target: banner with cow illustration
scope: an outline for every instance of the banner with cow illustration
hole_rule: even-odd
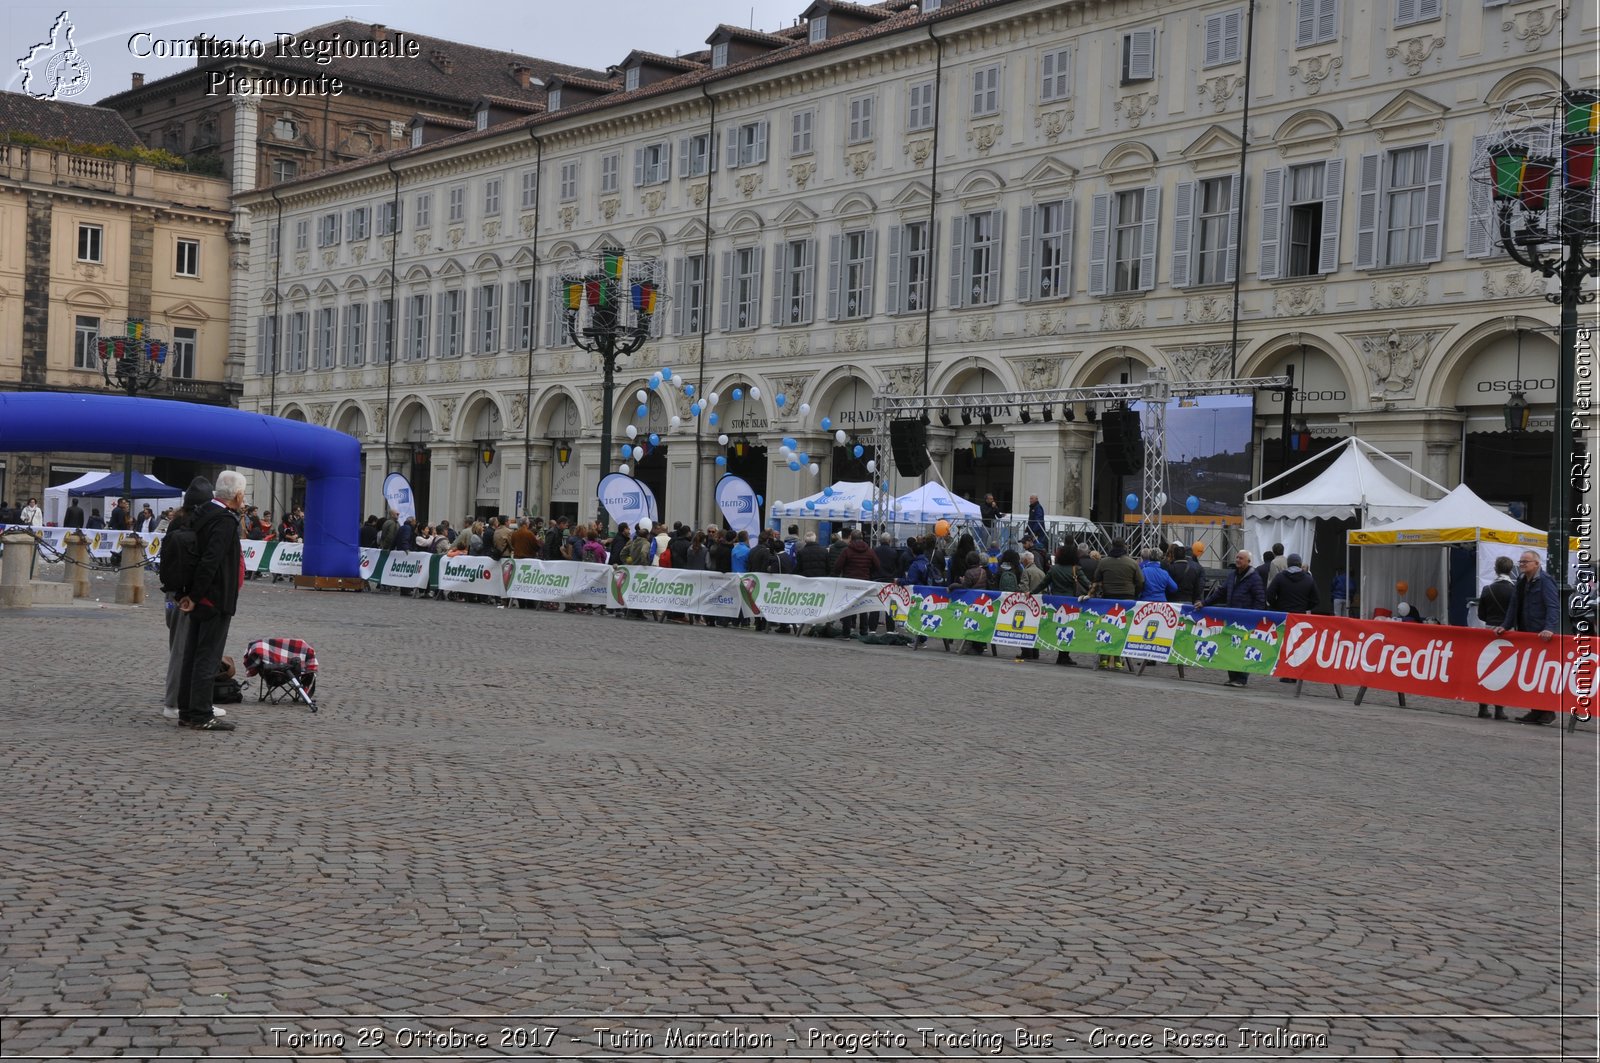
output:
[[[1283,638],[1284,613],[1184,606],[1182,610],[1182,620],[1174,635],[1169,663],[1263,675],[1274,675]]]
[[[1133,603],[1110,600],[1045,597],[1037,642],[1038,649],[1062,652],[1120,656],[1125,650],[1127,639],[1127,611]]]
[[[995,626],[999,594],[990,591],[918,586],[911,588],[912,597],[908,623],[912,633],[946,639],[987,643],[994,640]]]

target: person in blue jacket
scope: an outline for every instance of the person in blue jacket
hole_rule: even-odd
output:
[[[1513,585],[1503,625],[1494,629],[1496,634],[1509,630],[1524,632],[1536,632],[1541,640],[1550,641],[1561,624],[1559,592],[1554,579],[1542,567],[1538,553],[1524,551],[1519,562],[1519,577]],[[1555,719],[1555,712],[1535,710],[1516,718],[1516,722],[1534,725],[1546,725]]]
[[[1260,575],[1252,568],[1253,556],[1248,550],[1241,549],[1236,554],[1234,570],[1214,588],[1205,601],[1205,606],[1222,605],[1228,608],[1256,610],[1265,610],[1267,606],[1265,591]],[[1248,683],[1248,673],[1230,671],[1227,686],[1242,688]]]
[[[1139,596],[1140,600],[1166,602],[1176,600],[1179,593],[1179,586],[1163,565],[1161,552],[1156,549],[1145,550],[1144,559],[1141,566],[1144,576],[1144,586]]]

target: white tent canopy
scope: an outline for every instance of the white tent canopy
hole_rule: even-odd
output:
[[[772,503],[768,519],[790,520],[797,519],[870,521],[876,516],[863,507],[872,500],[873,486],[871,482],[840,481],[825,490],[795,501]],[[887,515],[877,514],[876,519],[885,519]]]
[[[917,524],[932,523],[942,519],[949,520],[977,520],[980,516],[980,506],[957,495],[938,482],[929,482],[895,500],[894,520],[900,523]]]
[[[1369,452],[1445,495],[1447,489],[1362,440],[1351,436],[1327,454],[1337,455],[1315,480],[1287,494],[1260,501],[1260,492],[1295,469],[1248,491],[1243,508],[1247,545],[1257,554],[1277,542],[1285,543],[1286,551],[1299,554],[1309,562],[1314,540],[1314,521],[1321,519],[1357,519],[1363,526],[1388,523],[1425,509],[1432,503],[1398,485],[1367,456]]]
[[[45,489],[42,504],[45,524],[58,526],[62,524],[69,503],[68,496],[71,491],[86,484],[92,483],[108,475],[110,470],[99,470],[86,473],[67,483]]]

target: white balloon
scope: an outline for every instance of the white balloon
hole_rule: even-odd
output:
[[[753,386],[749,390],[748,394],[753,399],[760,399],[760,391],[759,387]]]
[[[633,449],[633,456],[635,460],[642,460],[644,456],[644,450],[642,446],[635,446]]]
[[[848,438],[847,433],[842,429],[838,429],[835,434],[835,438],[837,443],[842,446],[846,443]]]
[[[727,446],[730,438],[725,434],[720,434],[717,438],[718,445],[723,446]]]
[[[808,415],[810,411],[810,407],[808,403],[802,403],[799,408],[799,411],[802,416]]]
[[[639,402],[642,403],[646,402],[648,397],[647,392],[643,389],[639,389],[636,393],[636,397]]]
[[[625,463],[620,465],[618,470],[621,474],[626,475],[630,474],[630,466]]]
[[[669,420],[670,427],[675,428],[680,427],[682,422],[680,415],[672,415]]]
[[[875,460],[869,460],[866,465],[867,470],[869,474],[877,472],[877,465]]]
[[[1158,492],[1155,498],[1157,508],[1164,507],[1167,501],[1167,495],[1163,492]]]
[[[817,476],[820,471],[820,467],[818,463],[813,462],[809,466],[808,472],[813,476]]]
[[[779,450],[779,455],[787,459],[794,452],[786,445],[780,445]]]
[[[712,391],[707,396],[707,401],[708,405],[715,406],[718,402],[720,398],[719,393]]]
[[[634,425],[630,424],[625,427],[624,432],[629,439],[635,439],[638,433],[638,428]]]

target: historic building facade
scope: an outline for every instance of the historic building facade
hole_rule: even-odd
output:
[[[383,472],[408,472],[434,518],[488,511],[591,513],[600,466],[600,365],[560,335],[557,283],[564,267],[609,245],[657,262],[667,299],[655,340],[621,366],[616,420],[662,436],[637,473],[656,488],[668,518],[710,517],[718,454],[769,498],[796,498],[837,477],[860,478],[853,439],[838,449],[819,418],[865,439],[875,392],[969,394],[1138,381],[1154,366],[1183,381],[1297,372],[1293,414],[1301,455],[1355,432],[1448,486],[1465,478],[1487,497],[1543,521],[1555,372],[1554,313],[1538,280],[1496,250],[1474,156],[1505,101],[1596,80],[1594,50],[1560,43],[1595,40],[1597,14],[1553,1],[1306,0],[1258,6],[1252,26],[1243,2],[894,2],[874,8],[816,0],[796,26],[772,35],[719,26],[704,52],[676,59],[630,52],[610,80],[552,79],[547,114],[499,117],[371,164],[352,164],[240,199],[255,216],[245,407],[330,425],[366,444],[366,508],[378,511]],[[941,475],[955,490],[1021,506],[1036,492],[1051,512],[1119,519],[1121,486],[1097,457],[1095,423],[1011,408],[987,424],[933,423],[929,435]],[[668,429],[672,415],[692,423],[682,392],[650,393],[644,420],[635,393],[663,365],[724,396],[718,427]],[[1256,467],[1265,476],[1280,467],[1281,398],[1258,395]],[[776,448],[791,435],[824,467],[821,480],[789,470]],[[1501,406],[1518,389],[1534,407],[1529,432],[1506,435]],[[1246,136],[1243,84],[1248,61],[1252,87]]]
[[[129,319],[146,322],[155,338],[170,344],[162,396],[213,404],[229,404],[223,371],[229,326],[228,187],[225,181],[90,153],[89,145],[135,146],[138,142],[114,112],[5,95],[3,123],[10,130],[42,129],[82,148],[44,146],[37,141],[0,143],[0,390],[106,391],[96,344],[101,336],[123,336]],[[26,497],[115,460],[102,454],[0,453],[0,497]],[[186,462],[140,459],[140,467],[185,484],[192,467]]]

